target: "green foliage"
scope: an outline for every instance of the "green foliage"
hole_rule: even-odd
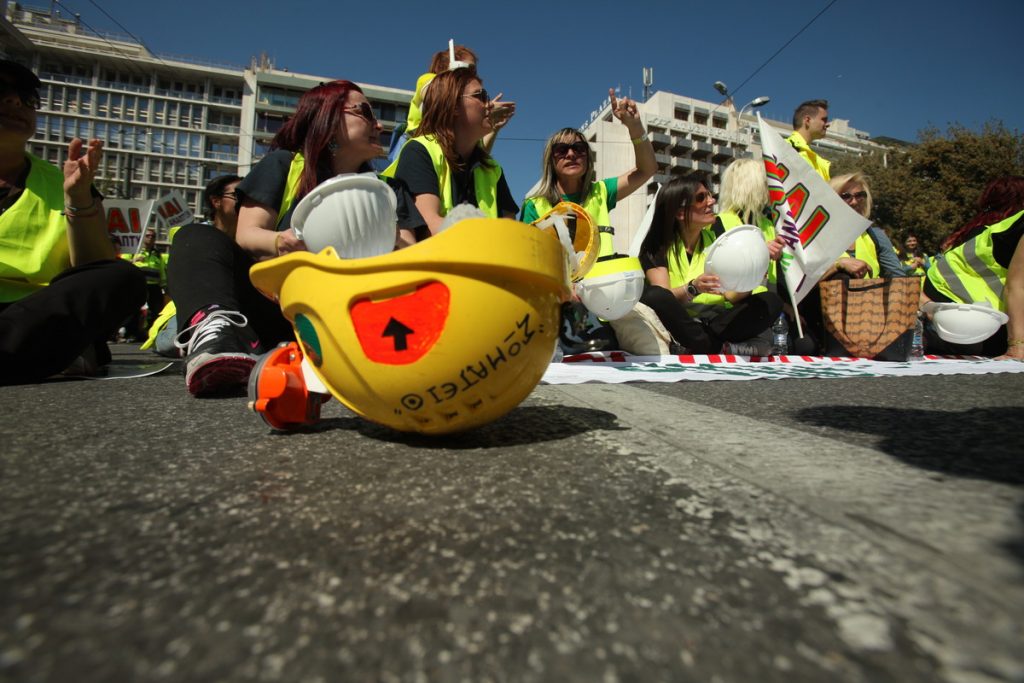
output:
[[[1004,175],[1024,175],[1024,135],[1006,128],[1001,121],[990,121],[977,132],[955,123],[944,134],[934,127],[919,131],[917,145],[891,148],[885,155],[877,154],[868,157],[844,156],[833,160],[832,177],[857,170],[865,171],[871,180],[875,222],[888,230],[895,243],[900,244],[906,235],[913,233],[923,242],[927,251],[933,253],[943,239],[977,213],[976,201],[989,181]]]

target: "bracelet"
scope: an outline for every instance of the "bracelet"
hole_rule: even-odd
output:
[[[1024,339],[1008,339],[1008,347],[1024,346]]]
[[[66,210],[61,212],[61,215],[67,218],[88,218],[96,216],[100,214],[99,208],[94,206],[86,209],[73,209],[73,207],[66,207]]]
[[[90,197],[90,202],[88,206],[81,207],[77,207],[69,205],[65,205],[64,210],[65,215],[69,213],[73,214],[82,212],[91,209],[96,206],[96,202],[95,197]]]
[[[649,140],[648,132],[647,134],[646,130],[643,134],[638,137],[631,140],[632,144],[636,145]]]

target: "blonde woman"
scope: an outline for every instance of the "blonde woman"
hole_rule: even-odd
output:
[[[643,127],[636,103],[627,98],[617,99],[610,88],[609,93],[613,115],[626,127],[635,155],[635,166],[619,176],[596,181],[593,154],[586,140],[578,130],[564,127],[549,138],[542,159],[541,178],[527,196],[521,216],[522,222],[531,223],[561,201],[570,201],[584,207],[597,226],[610,226],[609,213],[620,199],[625,198],[644,185],[657,170],[653,147]]]

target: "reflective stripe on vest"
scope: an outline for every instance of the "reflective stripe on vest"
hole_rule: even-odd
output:
[[[67,239],[66,222],[62,212],[64,208],[63,173],[53,165],[31,154],[26,153],[30,168],[25,188],[14,204],[0,216],[0,302],[16,301],[41,288],[70,266],[70,252]]]
[[[611,226],[608,208],[608,193],[606,184],[600,180],[591,184],[590,190],[586,199],[581,205],[589,214],[595,226]],[[539,216],[543,216],[554,207],[549,202],[545,197],[538,196],[526,200],[533,204]],[[572,201],[570,198],[565,201]]]
[[[688,258],[684,248],[677,251],[670,247],[667,256],[670,288],[684,287],[692,280],[705,272],[706,251],[714,242],[717,235],[709,228],[705,228],[700,233],[701,247],[699,251],[695,251],[692,260]],[[707,309],[719,307],[731,308],[733,306],[722,295],[705,293],[700,293],[686,307],[688,314],[694,316]]]
[[[1023,211],[986,228],[970,240],[934,258],[932,267],[927,271],[927,276],[936,289],[953,300],[962,303],[973,303],[988,302],[996,309],[1005,312],[1006,308],[1003,299],[1003,291],[1008,270],[996,262],[993,255],[993,235],[1007,230],[1024,216]]]
[[[453,208],[452,187],[449,165],[442,149],[433,136],[428,135],[410,138],[406,143],[403,152],[413,140],[419,143],[427,150],[438,179],[439,186],[440,214],[443,218]],[[473,168],[474,189],[476,197],[476,205],[487,217],[498,218],[497,187],[502,171],[500,166],[492,159],[490,167],[480,163]],[[380,175],[394,178],[401,155]]]
[[[278,211],[277,222],[278,227],[282,221],[294,202],[299,186],[304,168],[304,158],[301,153],[296,152],[291,161],[284,191]]]
[[[878,259],[877,250],[874,241],[866,231],[859,236],[855,242],[855,258],[865,262],[868,266],[869,272],[865,277],[872,278],[880,277],[880,265]]]

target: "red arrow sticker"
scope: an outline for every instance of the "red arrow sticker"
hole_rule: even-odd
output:
[[[402,365],[416,362],[435,344],[443,331],[449,313],[450,293],[447,287],[439,282],[432,282],[419,286],[414,292],[382,300],[360,299],[351,306],[350,313],[355,331],[365,355],[372,361],[383,364]]]

